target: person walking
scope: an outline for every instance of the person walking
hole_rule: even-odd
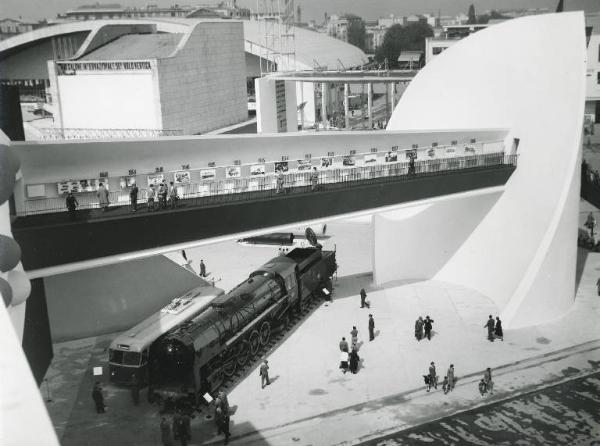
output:
[[[486,384],[484,379],[482,378],[478,385],[478,388],[481,395],[482,396],[487,392],[486,388]]]
[[[137,211],[137,203],[139,190],[135,182],[133,184],[130,191],[130,203],[132,213]]]
[[[495,337],[501,339],[499,340],[503,341],[503,332],[501,320],[500,321],[499,317],[496,317],[495,329],[494,330]]]
[[[442,385],[442,389],[444,394],[447,394],[449,391],[449,383],[447,375],[446,377],[445,375],[443,381]]]
[[[490,394],[493,394],[493,388],[494,384],[492,379],[492,375],[491,368],[488,367],[484,373],[484,375],[483,379],[486,385],[486,390],[490,392]]]
[[[96,412],[99,413],[105,413],[105,407],[104,400],[102,392],[102,389],[99,381],[96,381],[92,392],[92,397],[95,404]]]
[[[349,368],[352,374],[356,374],[358,369],[358,365],[360,360],[360,358],[355,348],[353,348],[349,356]]]
[[[427,315],[425,319],[423,324],[424,330],[424,335],[429,341],[431,338],[432,325],[435,321],[432,319]]]
[[[160,183],[158,195],[159,193],[159,209],[166,209],[167,205],[167,202],[168,188],[166,184],[165,180],[164,180]]]
[[[435,363],[432,361],[429,368],[429,375],[431,383],[431,387],[432,385],[436,390],[437,388],[437,377]]]
[[[140,396],[140,392],[139,383],[135,374],[132,375],[131,384],[131,394],[134,405],[138,406],[139,404]]]
[[[179,198],[178,195],[177,187],[175,186],[173,182],[170,182],[169,193],[169,197],[172,210],[173,209],[177,207],[177,203]]]
[[[206,277],[206,267],[202,259],[201,259],[199,267],[200,267],[200,276],[202,277]]]
[[[367,294],[364,288],[363,287],[360,291],[361,304],[361,308],[368,307],[368,305],[366,301]]]
[[[283,192],[285,179],[283,171],[284,170],[280,168],[276,176],[276,193],[279,194]]]
[[[589,212],[586,221],[584,225],[590,230],[590,236],[592,239],[593,242],[594,240],[594,228],[596,224],[596,221],[594,217],[592,212]]]
[[[317,167],[313,167],[313,170],[311,174],[311,191],[316,191],[318,186],[319,176],[319,174],[317,170]]]
[[[415,155],[411,154],[410,156],[409,163],[408,174],[409,176],[413,176],[416,174],[415,165]]]
[[[269,385],[270,384],[268,372],[269,369],[268,362],[265,358],[263,362],[260,367],[259,374],[261,378],[261,388],[264,389],[265,385]]]
[[[76,218],[76,207],[80,205],[79,204],[76,198],[73,194],[72,192],[68,192],[66,199],[66,205],[71,220],[75,220]]]
[[[374,332],[375,324],[372,314],[369,314],[368,326],[369,332],[369,341],[370,341],[374,340],[375,336]]]
[[[230,421],[229,414],[225,412],[224,407],[220,404],[215,406],[215,421],[217,425],[218,429],[217,435],[220,435],[222,432],[225,436],[225,444],[228,444],[229,436],[230,438],[229,421]]]
[[[448,392],[453,391],[455,384],[454,364],[451,364],[447,372],[448,384]]]
[[[161,437],[162,445],[165,446],[173,446],[172,436],[171,431],[171,427],[169,423],[165,417],[163,416],[160,423]]]
[[[103,183],[99,183],[99,188],[97,194],[97,195],[99,199],[99,204],[103,211],[104,212],[108,209],[109,203],[109,195],[108,190],[104,187]]]
[[[424,323],[423,319],[420,315],[417,320],[415,322],[415,336],[418,342],[419,341],[423,338],[423,331]]]
[[[358,339],[358,331],[355,325],[353,328],[350,333],[351,335],[352,347],[353,349],[357,347]]]
[[[494,340],[494,329],[495,327],[494,320],[491,314],[489,316],[488,320],[484,326],[484,328],[487,328],[488,333],[488,337],[487,339],[491,342],[495,341]]]
[[[425,386],[426,384],[426,391],[429,392],[430,392],[431,386],[431,380],[429,375],[423,375]]]
[[[155,210],[155,201],[156,193],[154,184],[151,184],[147,194],[147,208],[149,212]]]
[[[349,351],[349,347],[345,337],[343,337],[339,344],[339,347],[340,351],[348,353],[347,352]]]

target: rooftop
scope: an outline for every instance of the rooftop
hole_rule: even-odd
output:
[[[129,60],[160,59],[168,57],[173,54],[183,35],[179,33],[159,33],[157,34],[135,34],[125,35],[83,56],[78,60]]]

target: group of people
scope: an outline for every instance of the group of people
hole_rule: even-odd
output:
[[[172,209],[174,209],[177,205],[179,198],[177,188],[172,181],[167,187],[166,181],[162,180],[157,189],[154,184],[151,184],[147,194],[147,199],[148,211],[152,211],[166,209],[169,202]],[[135,184],[130,193],[132,211],[137,210],[137,190],[135,194],[135,206],[134,201],[132,194],[134,188],[137,189]],[[158,206],[156,210],[155,203],[157,200]]]
[[[489,318],[483,328],[487,328],[487,334],[488,332],[487,338],[491,343],[497,338],[503,341],[503,333],[502,324],[500,319],[498,316],[495,321],[492,315],[489,315]]]
[[[424,375],[423,376],[426,387],[426,391],[429,393],[432,387],[437,390],[438,382],[438,378],[435,363],[432,361],[430,364],[428,374]],[[453,364],[451,364],[448,369],[447,373],[444,377],[442,384],[442,389],[445,395],[454,389],[456,381],[455,373]]]
[[[431,341],[432,324],[435,322],[427,315],[424,320],[420,315],[415,323],[415,336],[418,342],[419,340],[426,338]]]
[[[339,345],[340,351],[340,368],[344,374],[348,371],[354,374],[356,374],[358,370],[360,359],[358,352],[358,331],[355,325],[350,333],[352,341],[351,350],[345,337],[342,338]]]
[[[279,194],[285,192],[285,180],[284,169],[280,168],[276,170],[276,194]],[[319,173],[316,166],[313,166],[310,176],[311,191],[315,191],[318,190],[319,184]]]

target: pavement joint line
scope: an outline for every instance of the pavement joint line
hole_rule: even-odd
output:
[[[600,349],[600,339],[596,339],[589,341],[527,358],[502,365],[494,368],[494,372],[501,370],[507,370],[502,373],[495,373],[496,376],[502,376],[514,371],[529,369],[534,366],[566,358],[576,354],[580,354]],[[349,411],[356,412],[355,410],[366,403],[359,403],[330,411],[314,415],[278,425],[265,428],[244,433],[237,436],[231,435],[230,441],[240,440],[254,435],[277,430],[318,419],[330,418]],[[406,397],[415,394],[415,397],[422,397],[427,395],[419,395],[425,391],[420,386],[420,388],[382,397],[372,401],[367,401],[367,403],[383,402],[387,399],[401,397]],[[476,382],[471,378],[480,376],[485,371],[482,370],[459,377],[457,387],[461,387]],[[488,405],[492,403],[502,401],[497,399],[489,403],[483,403],[462,411],[457,411],[454,415]],[[504,400],[519,396],[519,389],[507,395]],[[543,388],[544,384],[548,387],[552,385],[560,384],[560,382],[551,381],[551,385],[546,383],[540,384],[538,390]],[[220,439],[205,443],[206,446],[220,443]],[[533,363],[528,365],[516,368],[512,371],[507,369],[526,363]],[[574,374],[564,378],[564,382],[573,379]],[[379,409],[379,407],[374,407],[366,411],[371,412]],[[548,358],[544,361],[540,362],[533,362],[542,358]],[[531,393],[536,390],[526,390],[523,394]],[[595,344],[594,347],[581,350],[583,348]],[[589,374],[597,373],[596,369]],[[401,430],[407,429],[412,426],[400,429]]]

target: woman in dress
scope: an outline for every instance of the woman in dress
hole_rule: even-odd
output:
[[[496,322],[494,331],[495,337],[501,339],[502,342],[503,340],[503,331],[501,323],[501,321],[498,316],[497,318],[496,316]]]

